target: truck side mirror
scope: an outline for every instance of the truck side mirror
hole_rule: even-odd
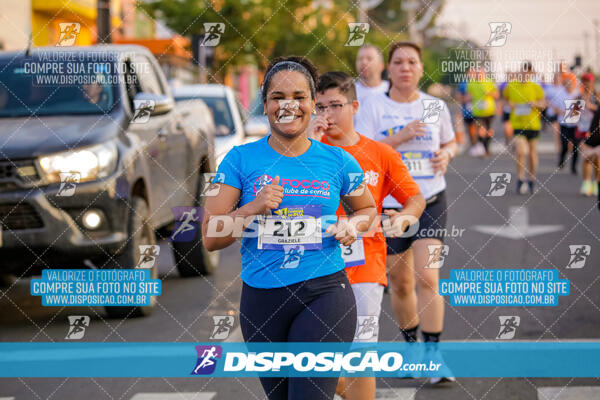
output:
[[[150,109],[150,115],[152,116],[165,114],[171,111],[174,107],[174,102],[172,98],[166,95],[141,92],[137,93],[134,99],[134,106],[136,109],[140,106],[147,107]]]

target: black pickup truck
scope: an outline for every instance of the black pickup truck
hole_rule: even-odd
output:
[[[176,209],[201,206],[201,191],[206,176],[214,170],[213,133],[197,125],[192,126],[179,114],[160,66],[149,50],[138,46],[101,45],[86,47],[55,47],[0,53],[0,259],[0,273],[24,277],[38,274],[45,268],[135,268],[140,262],[143,249],[156,245],[156,234],[169,235],[177,221]],[[181,276],[209,274],[214,267],[211,255],[202,247],[199,233],[194,240],[172,241],[174,257]],[[105,307],[109,316],[120,317],[144,315],[150,312],[155,302],[150,307]],[[152,276],[157,277],[157,263],[153,263]]]

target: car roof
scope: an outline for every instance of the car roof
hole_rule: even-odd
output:
[[[226,96],[226,93],[232,89],[222,84],[195,84],[193,85],[185,85],[172,88],[172,92],[175,97],[188,96],[203,96],[218,97],[222,97]]]

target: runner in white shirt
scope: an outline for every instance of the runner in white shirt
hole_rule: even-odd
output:
[[[556,103],[558,94],[562,89],[561,74],[557,71],[554,75],[552,84],[547,85],[544,89],[545,98],[547,103],[547,107],[545,111],[545,115],[547,122],[551,124],[552,129],[557,149],[560,149],[561,145],[560,136],[560,129],[558,119]]]
[[[577,122],[572,122],[570,118],[565,118],[569,113],[566,114],[566,102],[577,99],[581,92],[578,87],[574,87],[571,79],[566,79],[562,81],[563,85],[555,94],[553,103],[560,127],[561,148],[559,154],[559,160],[558,165],[559,169],[563,168],[566,160],[566,156],[570,146],[572,153],[571,160],[571,171],[573,175],[577,175],[577,167],[578,153],[576,139],[575,135],[577,126]]]
[[[438,342],[443,328],[444,301],[438,292],[439,271],[436,267],[442,248],[447,215],[447,209],[444,191],[446,187],[444,176],[449,162],[456,154],[457,150],[451,117],[447,106],[442,100],[419,91],[418,84],[423,74],[423,66],[420,49],[417,45],[407,42],[401,42],[391,45],[388,60],[388,70],[391,87],[389,93],[371,96],[368,101],[362,104],[357,115],[356,131],[366,136],[388,144],[400,152],[412,176],[416,181],[427,201],[427,206],[418,224],[412,225],[404,237],[386,239],[388,249],[387,266],[390,278],[392,303],[402,334],[407,342],[416,342],[419,325],[425,342]],[[385,198],[383,208],[400,208],[399,204],[392,198]],[[455,380],[450,378],[431,378],[431,383]],[[419,292],[415,292],[415,278]]]
[[[370,44],[366,44],[359,49],[356,61],[356,69],[358,74],[358,78],[355,83],[357,95],[357,99],[360,103],[366,98],[374,94],[383,93],[387,92],[389,88],[389,82],[380,78],[385,67],[382,53],[378,48]]]

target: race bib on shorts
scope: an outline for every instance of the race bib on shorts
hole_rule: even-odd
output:
[[[530,114],[532,109],[530,104],[520,104],[515,106],[515,115],[518,116],[525,116]]]
[[[358,238],[349,246],[341,245],[342,258],[344,259],[345,265],[346,268],[365,264],[364,242],[363,242],[362,238]]]
[[[284,250],[284,246],[293,245],[302,245],[304,250],[320,250],[322,246],[321,218],[321,205],[295,205],[273,210],[273,215],[261,216],[258,219],[258,239],[257,248],[265,250]]]
[[[433,165],[431,161],[433,157],[433,152],[429,151],[402,151],[401,153],[402,159],[406,166],[411,176],[415,179],[424,179],[433,178],[435,174],[433,169]]]

